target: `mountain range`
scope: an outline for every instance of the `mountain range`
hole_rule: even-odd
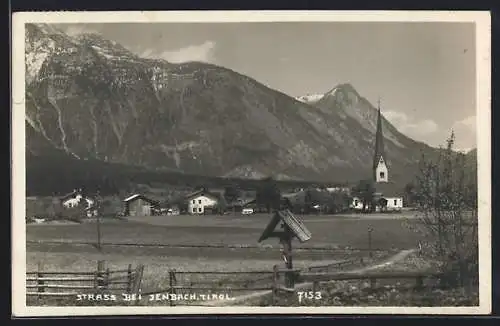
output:
[[[271,176],[283,180],[300,180],[344,182],[370,177],[376,126],[377,109],[348,83],[339,85],[324,94],[295,98],[270,88],[249,77],[224,67],[198,62],[175,64],[159,59],[141,58],[116,42],[95,34],[68,35],[51,25],[27,24],[25,38],[26,54],[26,137],[27,169],[37,169],[37,173],[44,173],[36,163],[59,155],[78,162],[92,161],[138,167],[145,170],[216,177],[256,179]],[[422,153],[433,155],[438,150],[401,134],[387,119],[383,118],[383,131],[391,180],[402,184],[412,179]]]

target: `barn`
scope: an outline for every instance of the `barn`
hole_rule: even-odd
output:
[[[157,202],[143,195],[139,194],[135,194],[123,200],[124,204],[124,216],[149,216],[153,214],[153,208],[158,206]]]

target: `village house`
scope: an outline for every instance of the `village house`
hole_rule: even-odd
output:
[[[249,214],[249,211],[253,213],[256,208],[256,199],[254,198],[238,198],[233,201],[228,203],[225,210],[237,213]]]
[[[124,204],[124,212],[123,212],[125,216],[148,216],[153,215],[153,210],[159,205],[156,201],[145,196],[140,194],[134,194],[123,200]]]
[[[94,200],[89,197],[84,195],[82,191],[82,189],[75,189],[70,193],[60,198],[61,205],[65,208],[69,208],[76,207],[81,204],[84,204],[86,208],[94,205]]]
[[[351,202],[350,208],[355,210],[359,210],[359,211],[363,209],[363,203],[362,199],[359,198],[355,196],[352,199],[352,204]],[[367,209],[369,209],[369,205],[368,204]]]
[[[153,215],[180,215],[181,211],[179,204],[172,202],[164,201],[159,203],[155,208],[154,206]]]
[[[188,195],[184,198],[188,201],[188,214],[203,214],[207,211],[212,211],[214,207],[218,204],[221,198],[222,197],[218,195],[204,190],[199,190]]]

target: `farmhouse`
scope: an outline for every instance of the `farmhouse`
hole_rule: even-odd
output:
[[[187,195],[185,198],[188,202],[188,214],[203,214],[207,211],[212,211],[214,207],[218,204],[222,197],[218,195],[205,190],[200,190],[193,193]]]
[[[84,195],[81,189],[75,189],[75,190],[68,194],[60,198],[61,203],[64,208],[70,208],[75,207],[83,203],[87,206],[85,207],[90,207],[94,204],[94,200]]]
[[[147,216],[152,215],[153,209],[158,206],[157,202],[140,194],[134,194],[123,200],[124,202],[124,216]]]

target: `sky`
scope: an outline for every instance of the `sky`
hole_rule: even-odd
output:
[[[292,96],[297,96],[314,93],[325,93],[341,83],[351,83],[360,94],[375,105],[380,96],[382,114],[402,132],[413,139],[425,142],[432,146],[443,145],[453,128],[456,135],[456,148],[465,150],[476,147],[476,83],[475,32],[473,23],[467,23],[331,22],[259,22],[255,23],[147,23],[61,24],[57,26],[72,35],[88,32],[96,32],[109,39],[114,40],[138,55],[153,58],[162,58],[174,63],[190,61],[203,61],[226,67],[251,77],[272,88]]]

